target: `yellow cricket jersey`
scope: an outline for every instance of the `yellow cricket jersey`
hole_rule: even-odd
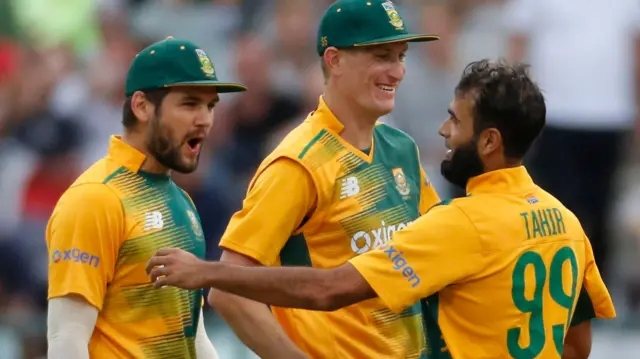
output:
[[[204,257],[205,245],[197,212],[189,197],[166,175],[145,173],[139,170],[146,157],[116,137],[112,137],[108,155],[97,162],[79,177],[61,197],[48,224],[46,237],[49,254],[49,299],[70,295],[80,295],[100,311],[89,345],[89,355],[93,359],[130,358],[195,358],[195,336],[202,300],[201,290],[191,291],[169,287],[159,290],[153,289],[145,270],[146,262],[160,247],[175,247],[190,251],[200,257]]]
[[[350,260],[387,305],[395,312],[400,312],[422,298],[430,358],[480,359],[487,358],[545,359],[561,357],[565,335],[570,323],[593,317],[615,318],[615,308],[595,264],[591,246],[576,216],[552,196],[534,184],[524,167],[493,171],[471,179],[467,187],[467,197],[444,202],[431,210],[381,248]]]
[[[234,215],[220,243],[221,247],[252,257],[264,265],[297,265],[324,268],[335,267],[388,241],[394,231],[403,229],[440,200],[421,168],[415,142],[405,133],[382,124],[375,127],[372,145],[367,154],[353,147],[339,136],[343,127],[320,98],[320,106],[300,126],[293,130],[263,162],[252,181],[242,209]],[[389,358],[400,359],[425,357],[425,341],[421,321],[421,308],[418,300],[400,313],[392,313],[380,299],[374,299],[332,312],[320,312],[280,308],[272,308],[275,317],[296,344],[313,358]]]

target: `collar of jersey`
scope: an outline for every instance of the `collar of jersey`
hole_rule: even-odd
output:
[[[132,172],[137,173],[147,157],[142,153],[122,140],[121,136],[117,136],[113,135],[110,140],[109,157],[110,157]]]
[[[518,193],[527,191],[533,189],[535,185],[527,170],[523,165],[517,167],[497,170],[485,173],[481,175],[472,178],[468,181],[466,190],[468,195],[479,193]]]
[[[325,102],[323,96],[320,96],[318,108],[312,113],[311,118],[314,122],[338,135],[343,131],[344,126],[337,118]],[[353,153],[368,163],[372,163],[375,144],[373,138],[368,154],[363,153],[362,149],[358,149],[338,136],[341,143]],[[376,126],[382,124],[378,122]]]
[[[320,96],[318,108],[316,110],[314,114],[314,120],[321,124],[324,127],[338,134],[344,129],[344,126],[337,118],[329,108],[324,100],[323,96]]]

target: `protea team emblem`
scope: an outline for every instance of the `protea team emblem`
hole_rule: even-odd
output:
[[[393,3],[391,1],[387,1],[387,2],[382,3],[382,5],[386,12],[390,20],[390,24],[394,26],[397,30],[404,30],[404,23],[401,17],[395,8]]]
[[[199,239],[202,234],[202,232],[200,224],[197,217],[193,211],[189,210],[187,210],[187,214],[191,222],[192,228],[194,233]]]
[[[200,49],[196,49],[195,51],[197,55],[202,66],[201,68],[205,75],[205,76],[210,77],[214,77],[215,75],[215,70],[211,61],[208,56],[204,51]]]
[[[396,188],[401,195],[404,196],[408,196],[410,193],[410,187],[406,180],[406,178],[403,172],[402,168],[395,168],[397,169],[393,169],[393,176],[396,184]]]

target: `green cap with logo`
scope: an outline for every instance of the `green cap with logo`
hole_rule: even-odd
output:
[[[376,45],[397,42],[426,42],[440,39],[437,35],[421,34],[416,34],[408,32],[406,25],[392,1],[386,0],[336,0],[328,9],[322,17],[319,28],[317,46],[318,55],[322,56],[328,47],[344,48]]]
[[[131,65],[127,75],[125,90],[126,96],[130,96],[137,91],[179,86],[204,86],[215,87],[219,93],[241,92],[248,90],[244,85],[218,81],[214,66],[207,54],[200,48],[191,42],[174,38],[170,36],[164,40],[154,43],[137,54]]]

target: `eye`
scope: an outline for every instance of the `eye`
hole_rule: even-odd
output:
[[[187,102],[183,102],[183,106],[188,107],[193,107],[197,106],[197,103],[193,101],[185,101]]]
[[[208,106],[207,105],[209,111],[211,111],[215,108],[216,104],[215,102],[213,103],[209,103]]]

